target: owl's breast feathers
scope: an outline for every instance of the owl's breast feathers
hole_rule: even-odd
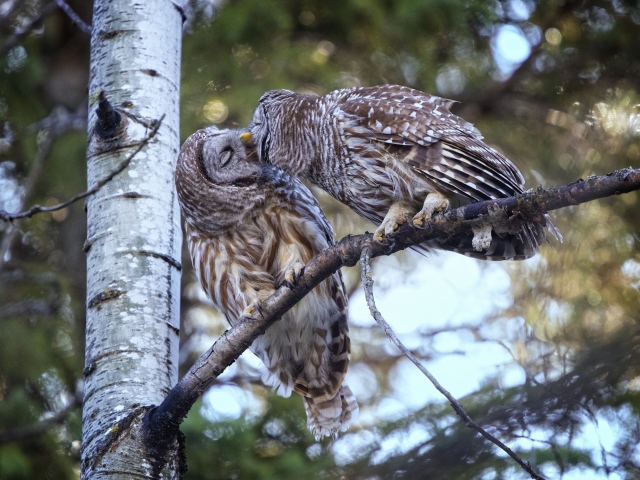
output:
[[[334,243],[333,232],[318,203],[311,193],[300,181],[269,165],[264,166],[254,180],[240,186],[207,181],[198,169],[198,145],[212,130],[193,133],[181,149],[176,176],[176,186],[186,222],[186,231],[191,258],[198,278],[205,292],[232,325],[239,321],[247,307],[266,298],[286,279],[290,282],[313,256]],[[347,318],[347,299],[339,270],[317,286],[252,344],[251,349],[265,365],[263,381],[285,397],[296,391],[304,396],[309,428],[316,437],[335,434],[347,428],[359,411],[351,390],[343,382],[349,362],[350,345]],[[233,131],[223,132],[219,135],[238,135]]]
[[[242,215],[216,232],[203,232],[187,220],[186,231],[191,256],[198,277],[204,290],[209,294],[213,302],[221,311],[226,312],[230,323],[235,323],[246,306],[263,298],[256,297],[257,292],[272,292],[284,279],[285,267],[294,259],[305,264],[317,253],[323,250],[333,243],[333,232],[313,197],[297,188],[302,183],[282,173],[266,172],[264,177],[259,180],[261,193],[267,201],[242,211]]]

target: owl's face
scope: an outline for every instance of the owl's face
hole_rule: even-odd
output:
[[[221,185],[248,186],[256,183],[261,171],[261,167],[254,149],[246,145],[242,138],[238,135],[238,131],[228,130],[219,130],[215,127],[211,127],[206,130],[207,134],[202,146],[202,152],[200,158],[200,167],[205,177],[214,184]]]

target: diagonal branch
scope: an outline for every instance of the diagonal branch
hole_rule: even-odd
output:
[[[72,114],[62,106],[56,106],[48,117],[27,127],[21,134],[28,135],[38,131],[38,150],[26,180],[24,195],[19,203],[18,210],[22,208],[25,202],[30,199],[42,173],[44,164],[54,138],[71,129],[79,129],[86,130],[86,115],[79,112]],[[7,262],[11,250],[19,232],[19,226],[17,222],[8,228],[0,244],[0,271]],[[0,220],[4,211],[0,209]]]
[[[86,24],[64,0],[55,0],[55,2],[76,25],[86,34],[91,35],[92,31],[92,27]]]
[[[500,448],[516,461],[534,480],[544,480],[544,478],[535,472],[529,463],[522,459],[506,445],[474,422],[462,406],[437,380],[426,368],[415,355],[402,344],[391,327],[382,316],[375,304],[375,300],[373,294],[373,279],[370,266],[371,250],[371,245],[365,245],[361,253],[360,262],[361,277],[366,299],[371,315],[392,342],[428,379],[441,394],[445,396],[458,416],[465,422],[466,426],[475,430],[488,440]]]
[[[28,24],[18,30],[10,36],[9,36],[5,42],[0,48],[0,57],[3,56],[10,51],[13,47],[17,45],[21,39],[40,24],[44,18],[54,11],[57,7],[56,2],[51,2],[45,6],[36,17],[31,20]]]
[[[54,414],[50,417],[31,425],[13,428],[0,431],[0,444],[16,441],[36,435],[46,431],[64,422],[70,413],[82,406],[82,396],[76,395],[71,403],[67,406]]]
[[[11,221],[16,219],[27,218],[41,212],[50,212],[60,210],[79,200],[87,197],[99,191],[102,187],[125,169],[131,161],[145,146],[156,134],[164,118],[164,114],[155,124],[152,130],[139,143],[136,149],[128,156],[113,170],[106,176],[89,189],[77,195],[66,201],[56,205],[47,207],[43,207],[39,205],[35,205],[28,210],[18,213],[9,213],[5,211],[0,211],[0,220],[5,221]]]
[[[424,229],[416,229],[406,223],[396,233],[388,237],[390,244],[373,243],[371,234],[347,236],[331,247],[317,255],[305,266],[304,273],[293,287],[283,286],[265,300],[251,317],[245,317],[233,327],[225,332],[172,389],[161,405],[151,408],[146,417],[147,444],[158,446],[167,445],[175,438],[180,424],[198,398],[228,366],[232,364],[251,343],[317,285],[343,266],[354,266],[358,261],[364,246],[370,246],[372,257],[391,254],[429,240],[444,239],[457,234],[469,234],[479,222],[492,222],[502,211],[501,228],[514,228],[524,223],[542,220],[545,212],[594,200],[600,198],[640,190],[640,169],[627,168],[599,177],[593,177],[563,186],[529,191],[514,197],[481,202],[456,209],[435,219]]]
[[[41,175],[45,160],[49,152],[52,142],[52,136],[50,130],[43,130],[38,135],[38,149],[33,164],[26,180],[23,198],[18,207],[22,208],[24,200],[30,198],[34,191],[37,182]],[[17,237],[19,230],[19,224],[10,225],[0,244],[0,270],[8,260],[10,251]],[[5,212],[0,209],[0,220]]]

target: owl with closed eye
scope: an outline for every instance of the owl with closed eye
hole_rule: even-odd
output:
[[[186,224],[186,234],[190,255],[198,278],[205,292],[232,326],[253,309],[255,304],[269,296],[281,285],[296,281],[306,263],[316,254],[334,244],[333,231],[314,196],[299,180],[272,166],[259,162],[255,149],[249,149],[240,138],[241,131],[225,130],[209,127],[192,134],[181,147],[175,175],[176,188]],[[293,391],[303,396],[310,431],[318,438],[346,430],[358,413],[358,405],[349,387],[343,382],[349,364],[350,344],[347,316],[347,300],[341,274],[339,270],[315,288],[251,345],[250,349],[264,364],[264,382],[286,398]]]

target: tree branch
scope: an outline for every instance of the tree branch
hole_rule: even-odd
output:
[[[86,105],[82,105],[75,113],[71,113],[63,105],[57,105],[52,110],[51,114],[47,117],[28,126],[22,131],[22,135],[26,136],[41,130],[49,130],[55,137],[59,136],[68,130],[81,130],[86,132],[87,128],[87,112]]]
[[[14,32],[5,42],[0,48],[0,56],[3,56],[10,51],[13,47],[17,45],[20,40],[42,22],[44,18],[55,10],[57,6],[55,1],[46,5],[35,18],[22,28]]]
[[[54,314],[58,308],[57,302],[52,302],[40,299],[29,299],[0,306],[0,319],[22,315],[40,315],[49,316]]]
[[[23,427],[18,427],[0,431],[0,444],[16,441],[39,434],[54,427],[64,422],[68,415],[78,408],[82,406],[82,400],[81,395],[76,394],[72,402],[66,407],[57,412],[50,417],[43,420],[37,423]]]
[[[43,130],[38,135],[38,149],[31,169],[26,180],[23,200],[19,204],[19,208],[23,207],[24,199],[28,199],[33,193],[37,182],[41,175],[44,164],[52,143],[52,134],[47,130]],[[19,225],[13,223],[5,234],[0,245],[0,270],[8,260],[9,253],[16,238],[19,231]],[[0,219],[3,219],[4,210],[0,210]]]
[[[28,218],[38,213],[45,212],[50,212],[60,210],[79,200],[87,197],[99,191],[102,187],[125,169],[131,161],[156,134],[165,116],[164,114],[155,124],[152,130],[148,133],[146,137],[139,142],[137,148],[113,170],[106,176],[89,189],[77,195],[66,201],[56,205],[47,207],[43,207],[39,205],[35,205],[28,210],[23,212],[11,214],[3,210],[0,210],[0,220],[5,222],[23,218]]]
[[[392,342],[428,379],[441,394],[445,396],[458,416],[465,422],[466,426],[475,430],[488,440],[500,448],[516,461],[533,479],[540,480],[544,480],[544,478],[535,472],[529,463],[524,461],[506,445],[474,422],[462,406],[437,380],[424,366],[414,354],[404,346],[390,326],[381,315],[375,304],[375,300],[373,294],[373,280],[370,266],[371,250],[370,245],[365,245],[361,252],[360,263],[361,277],[366,299],[371,315]]]
[[[343,266],[355,266],[365,245],[371,249],[371,257],[388,255],[429,240],[446,239],[453,235],[470,233],[479,222],[492,222],[498,217],[499,225],[493,227],[512,229],[527,222],[541,221],[545,212],[609,196],[621,194],[640,189],[640,169],[629,168],[598,177],[593,177],[563,186],[529,191],[514,197],[481,202],[456,209],[435,218],[423,229],[418,229],[408,224],[402,225],[396,233],[387,237],[389,244],[373,242],[371,234],[347,236],[331,247],[317,255],[305,266],[304,273],[292,288],[283,286],[260,304],[260,308],[225,332],[172,389],[161,405],[150,409],[145,419],[147,444],[156,445],[167,444],[175,438],[180,424],[193,404],[212,382],[248,348],[252,342],[317,285]]]
[[[18,211],[22,208],[25,202],[29,200],[41,175],[44,163],[54,138],[71,129],[79,129],[86,130],[87,118],[81,113],[71,114],[62,106],[55,106],[49,116],[29,126],[21,134],[28,135],[38,131],[38,150],[25,184],[25,192],[19,204]],[[0,245],[0,271],[7,262],[8,253],[13,246],[19,231],[19,224],[12,224],[5,234]],[[0,209],[0,220],[5,212]]]
[[[64,0],[55,0],[55,2],[67,15],[72,21],[74,23],[86,34],[91,35],[92,31],[92,27],[84,22],[72,9]]]

